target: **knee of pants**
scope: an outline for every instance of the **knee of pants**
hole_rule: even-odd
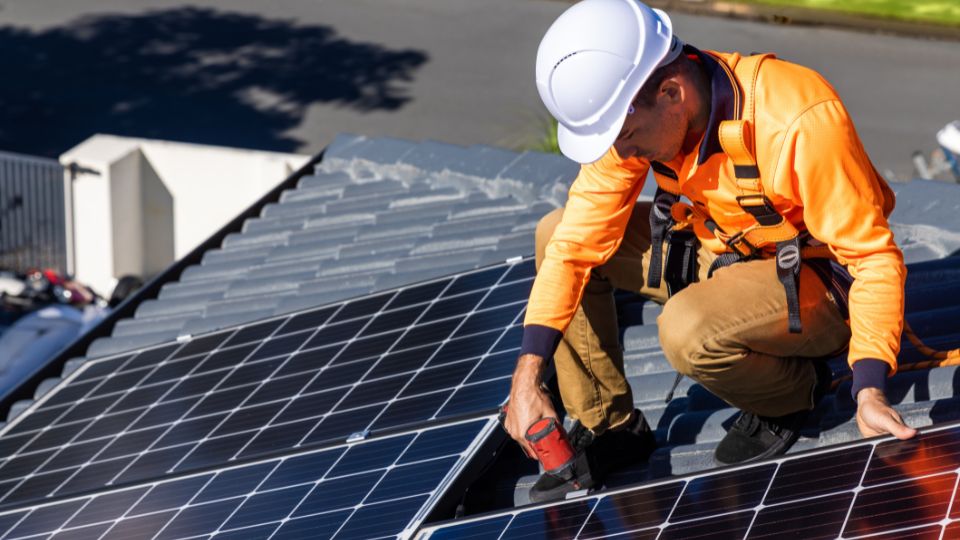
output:
[[[538,270],[544,258],[546,247],[550,240],[557,226],[560,222],[563,214],[563,208],[557,208],[544,216],[538,223],[535,234],[535,265]]]
[[[692,300],[693,296],[684,294],[686,290],[667,300],[657,321],[660,344],[670,364],[680,373],[686,376],[695,377],[700,367],[701,361],[707,358],[704,344],[708,337],[704,331],[709,325],[711,314],[701,303]]]

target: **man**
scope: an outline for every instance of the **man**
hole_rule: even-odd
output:
[[[634,404],[624,373],[612,289],[632,290],[665,305],[658,322],[661,347],[674,368],[742,411],[716,450],[716,461],[729,465],[785,453],[796,440],[809,411],[829,388],[831,373],[822,360],[848,350],[859,427],[864,437],[888,433],[904,439],[914,435],[884,398],[884,379],[895,371],[902,323],[905,267],[886,220],[894,205],[893,194],[868,159],[846,111],[833,89],[815,72],[768,55],[751,57],[700,51],[674,37],[669,17],[634,0],[584,0],[561,15],[542,40],[537,59],[537,83],[542,99],[559,124],[559,144],[564,154],[585,165],[571,187],[566,207],[543,218],[535,237],[538,272],[528,303],[521,354],[515,370],[505,427],[530,454],[523,431],[539,418],[557,416],[540,380],[548,358],[554,358],[563,405],[576,423],[570,436],[581,463],[575,479],[542,476],[530,492],[534,501],[559,498],[569,491],[597,485],[611,468],[647,457],[655,445],[648,425]],[[635,203],[651,167],[659,186],[654,205]]]

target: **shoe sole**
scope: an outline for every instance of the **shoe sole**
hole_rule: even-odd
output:
[[[800,435],[798,429],[791,438],[786,440],[781,444],[773,446],[760,454],[744,460],[733,462],[725,462],[718,459],[714,455],[714,462],[721,466],[726,466],[746,464],[785,454],[798,440]]]

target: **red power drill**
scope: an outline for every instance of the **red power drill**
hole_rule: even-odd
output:
[[[567,480],[576,476],[573,467],[575,459],[575,453],[561,424],[554,418],[541,418],[526,429],[525,438],[530,444],[543,468],[545,473]],[[508,406],[504,405],[501,409],[499,417],[500,423],[504,425]]]

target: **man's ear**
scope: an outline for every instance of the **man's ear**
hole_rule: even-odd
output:
[[[682,102],[684,95],[684,90],[682,86],[676,78],[670,77],[661,82],[658,98],[668,100],[664,103],[673,104]]]

